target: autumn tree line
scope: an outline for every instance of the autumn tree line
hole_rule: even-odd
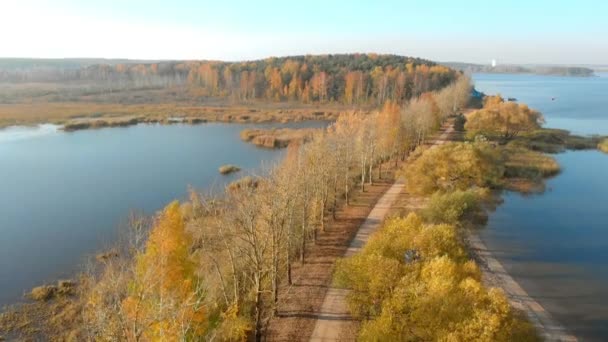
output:
[[[293,264],[308,262],[307,252],[335,215],[339,206],[349,205],[355,187],[365,192],[367,185],[387,176],[379,164],[403,159],[441,125],[447,117],[459,113],[467,102],[470,90],[469,79],[463,77],[439,91],[422,95],[401,106],[389,100],[382,109],[371,114],[355,111],[345,114],[324,131],[319,133],[309,142],[290,146],[283,161],[270,169],[266,177],[248,177],[230,185],[222,196],[209,196],[192,191],[188,202],[173,202],[151,219],[134,219],[123,242],[116,249],[91,267],[91,271],[82,279],[78,299],[63,309],[59,316],[77,313],[70,329],[64,325],[56,335],[87,340],[171,341],[180,340],[244,340],[250,338],[261,340],[270,319],[279,312],[285,290],[295,283],[292,273]]]
[[[101,64],[85,66],[78,68],[0,69],[0,81],[17,83],[32,82],[92,82],[111,91],[135,89],[186,87],[193,98],[206,97],[222,97],[237,101],[263,100],[278,101],[296,101],[306,103],[323,103],[334,102],[352,105],[368,104],[381,105],[387,101],[401,104],[424,93],[438,90],[453,82],[460,74],[454,70],[422,59],[392,55],[364,54],[343,54],[339,55],[316,55],[284,57],[242,62],[199,61]]]
[[[401,171],[408,193],[428,199],[423,208],[404,217],[390,218],[370,239],[360,254],[338,261],[334,278],[337,284],[350,289],[347,301],[352,315],[363,321],[357,337],[361,341],[536,341],[541,339],[522,313],[513,309],[502,291],[484,286],[480,269],[470,257],[464,242],[468,229],[474,229],[487,219],[486,212],[496,201],[490,190],[504,188],[511,180],[537,182],[542,182],[542,177],[554,174],[560,169],[553,158],[523,147],[516,139],[521,134],[528,134],[540,128],[543,116],[525,105],[505,101],[499,96],[485,97],[483,108],[467,114],[462,129],[466,130],[465,142],[451,142],[432,147],[422,146],[412,153]]]

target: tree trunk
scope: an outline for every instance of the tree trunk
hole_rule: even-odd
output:
[[[364,192],[365,190],[364,186],[365,184],[365,172],[366,166],[364,162],[362,165],[361,182],[361,192]]]
[[[345,174],[345,205],[348,206],[349,204],[349,193],[348,176],[348,170]]]
[[[307,214],[307,207],[308,206],[304,205],[303,212],[303,218],[302,225],[301,230],[302,228],[301,240],[300,257],[300,261],[303,265],[305,261],[306,236],[306,232],[307,218],[306,220]]]
[[[337,202],[337,192],[338,178],[338,174],[337,171],[334,177],[334,187],[333,191],[334,197],[333,201],[332,216],[333,220],[336,220]]]
[[[256,285],[255,308],[255,342],[261,342],[262,338],[262,327],[261,316],[262,306],[261,295],[262,291],[261,286],[261,279],[259,279],[259,275],[256,275]]]

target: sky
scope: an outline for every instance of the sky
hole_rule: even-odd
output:
[[[579,0],[575,1],[553,0],[502,1],[432,0],[371,1],[291,0],[276,1],[262,0],[171,0],[0,0],[0,57],[71,58],[190,59],[246,60],[285,55],[367,52],[390,53],[426,58],[437,61],[458,61],[488,64],[494,58],[500,63],[529,64],[608,64],[608,0]]]

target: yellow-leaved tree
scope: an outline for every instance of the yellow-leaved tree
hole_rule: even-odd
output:
[[[352,290],[347,298],[351,312],[363,321],[358,337],[359,341],[534,341],[538,339],[532,326],[524,320],[513,310],[500,290],[487,289],[482,285],[480,271],[474,262],[469,260],[454,226],[443,224],[436,225],[423,223],[422,219],[415,214],[410,214],[406,219],[400,218],[389,220],[381,230],[374,234],[361,253],[339,262],[336,271],[336,283]]]
[[[129,327],[128,337],[134,340],[175,341],[202,336],[206,328],[206,318],[203,302],[200,279],[196,276],[194,264],[189,256],[190,237],[186,230],[179,203],[175,201],[168,205],[157,217],[144,251],[136,256],[136,267],[134,279],[129,288],[129,295],[122,304]]]
[[[468,137],[472,138],[480,134],[484,135],[489,138],[498,139],[504,144],[515,137],[520,133],[538,129],[544,120],[540,112],[529,108],[527,105],[513,102],[505,102],[500,96],[494,96],[485,100],[483,108],[467,115],[465,127]]]
[[[491,187],[498,184],[504,173],[504,162],[500,151],[489,144],[484,142],[477,142],[473,143],[449,143],[426,149],[420,148],[414,156],[415,160],[407,164],[403,172],[408,191],[417,194],[431,194],[437,191],[466,190],[472,186],[485,187]]]

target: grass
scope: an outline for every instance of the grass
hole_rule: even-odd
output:
[[[561,169],[559,163],[552,157],[539,152],[534,151],[521,148],[515,148],[511,147],[506,149],[506,160],[505,164],[506,168],[506,175],[513,177],[526,177],[533,178],[538,176],[543,177],[548,177],[553,176],[559,173]]]
[[[308,120],[335,120],[340,113],[349,110],[348,106],[333,103],[323,104],[306,104],[291,102],[275,102],[259,100],[240,101],[224,98],[210,98],[190,93],[187,88],[113,90],[87,90],[95,85],[79,84],[25,83],[27,84],[0,84],[0,128],[13,125],[31,125],[43,123],[65,124],[75,120],[80,121],[82,129],[93,128],[93,125],[85,126],[82,121],[97,119],[118,119],[135,117],[142,122],[161,122],[171,117],[183,117],[187,123],[216,122],[259,123],[264,122],[290,122]],[[102,122],[96,124],[103,127]]]
[[[218,170],[220,174],[225,175],[237,172],[241,170],[238,166],[232,165],[224,165],[220,167],[219,168]]]
[[[524,148],[511,145],[505,148],[505,174],[504,187],[507,189],[520,192],[524,194],[537,193],[544,191],[545,187],[544,182],[545,178],[557,175],[562,170],[559,164],[552,156]]]
[[[114,104],[79,102],[77,103],[35,103],[13,104],[0,104],[0,128],[15,125],[32,125],[42,123],[52,123],[71,126],[72,130],[111,126],[110,122],[123,122],[129,120],[135,120],[139,123],[154,122],[168,122],[170,117],[183,117],[185,122],[190,123],[215,122],[240,123],[291,122],[310,120],[335,120],[341,112],[340,110],[324,111],[322,115],[316,115],[315,108],[272,109],[262,109],[254,105],[246,106],[236,105],[228,107],[220,107],[196,105],[181,103],[135,104]]]
[[[259,184],[260,180],[260,179],[249,176],[244,177],[236,180],[230,183],[226,186],[226,189],[230,192],[234,192],[241,189],[250,188],[257,188]]]
[[[530,132],[523,133],[509,144],[521,147],[526,147],[533,150],[548,153],[557,153],[565,151],[566,149],[577,150],[594,149],[598,144],[600,138],[595,136],[588,137],[573,135],[569,132],[565,130],[555,129],[541,129]]]
[[[293,142],[298,142],[303,143],[311,140],[313,136],[320,129],[299,129],[284,128],[280,129],[246,129],[240,132],[240,136],[243,141],[250,142],[259,147],[272,148],[284,148]]]
[[[601,151],[605,153],[608,153],[608,139],[604,139],[603,141],[598,144],[597,148]]]

